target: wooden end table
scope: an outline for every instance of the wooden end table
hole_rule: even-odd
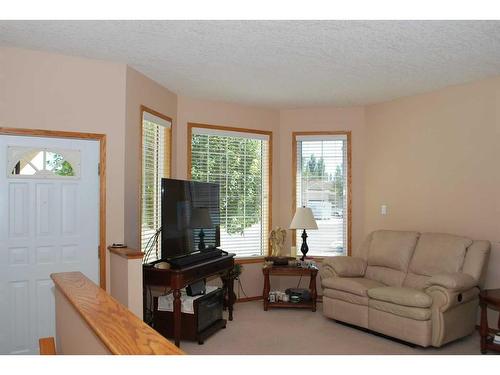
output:
[[[494,344],[493,339],[492,332],[496,333],[500,332],[500,315],[497,325],[497,329],[490,329],[488,324],[487,311],[487,307],[494,307],[495,309],[500,311],[500,289],[490,289],[481,291],[479,296],[481,312],[480,332],[481,340],[481,353],[486,354],[488,350],[500,352],[500,344]]]
[[[263,303],[264,311],[267,311],[269,307],[273,307],[310,308],[315,312],[316,308],[317,291],[316,286],[316,277],[318,272],[318,268],[303,268],[295,266],[281,266],[265,265],[263,268],[264,279],[263,298]],[[310,276],[309,288],[311,296],[311,301],[299,302],[300,303],[277,301],[279,302],[269,302],[270,282],[270,275],[285,276]]]

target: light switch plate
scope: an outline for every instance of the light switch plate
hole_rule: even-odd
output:
[[[381,212],[380,210],[381,215],[387,215],[387,205],[383,204],[382,206],[381,204]]]

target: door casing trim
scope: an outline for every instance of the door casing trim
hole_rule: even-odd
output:
[[[101,288],[106,290],[106,201],[106,134],[77,132],[37,129],[16,128],[0,127],[0,135],[27,136],[35,137],[62,138],[88,140],[98,140],[100,145],[99,166],[99,253],[99,283]]]

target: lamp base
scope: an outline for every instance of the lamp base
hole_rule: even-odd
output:
[[[303,241],[301,247],[301,253],[304,255],[301,257],[301,261],[304,261],[307,253],[308,253],[308,247],[306,239],[308,238],[305,228],[301,236]]]
[[[199,241],[198,248],[199,250],[203,250],[207,247],[206,246],[204,242],[204,239],[205,235],[203,229],[201,229],[199,233]]]

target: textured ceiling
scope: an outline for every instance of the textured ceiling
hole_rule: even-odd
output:
[[[434,90],[438,88],[500,74],[500,21],[0,21],[0,45],[35,49],[126,63],[178,94],[201,98],[214,99],[277,108],[328,105],[342,106],[367,104]]]

